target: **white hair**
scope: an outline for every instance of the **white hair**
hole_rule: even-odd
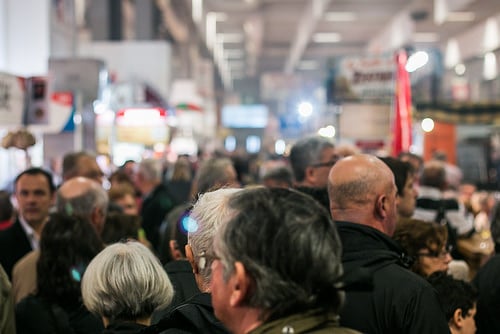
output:
[[[129,321],[144,318],[150,318],[154,310],[163,305],[169,304],[172,300],[174,292],[171,282],[159,261],[149,249],[137,241],[130,241],[125,243],[116,243],[107,247],[102,251],[91,261],[84,274],[81,285],[83,301],[88,310],[99,315],[107,318],[111,321],[120,320]]]
[[[201,195],[195,204],[190,214],[190,217],[194,223],[192,228],[188,229],[188,243],[193,251],[194,260],[198,265],[199,270],[203,280],[203,288],[208,288],[210,283],[211,269],[211,264],[213,260],[213,240],[218,228],[225,222],[230,219],[232,211],[227,205],[231,195],[243,190],[239,188],[222,188],[214,191],[205,193]]]

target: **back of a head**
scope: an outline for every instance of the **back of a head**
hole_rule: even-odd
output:
[[[74,177],[82,176],[101,182],[102,172],[97,164],[95,155],[89,152],[83,151],[73,152],[68,153],[63,157],[62,170],[62,175],[64,182]]]
[[[7,191],[2,190],[1,192],[0,190],[0,222],[2,222],[13,218],[14,208],[11,201],[11,196],[9,192]]]
[[[341,260],[341,243],[334,224],[325,209],[312,198],[297,191],[278,188],[260,188],[245,189],[231,197],[229,204],[234,213],[228,223],[223,225],[214,242],[217,254],[222,261],[224,279],[228,279],[234,270],[234,262],[241,262],[251,281],[251,294],[245,298],[248,306],[260,309],[263,315],[269,316],[268,320],[276,319],[290,314],[313,309],[322,309],[325,313],[338,311],[342,303],[342,294],[336,289],[343,271]]]
[[[87,265],[92,259],[102,248],[102,242],[91,225],[88,218],[76,215],[70,216],[58,213],[53,213],[44,228],[41,236],[40,249],[40,256],[37,265],[37,285],[38,295],[55,302],[60,303],[76,304],[79,300],[80,292],[80,280]]]
[[[412,165],[408,162],[404,161],[391,157],[382,157],[378,159],[380,159],[390,168],[394,175],[395,179],[396,186],[398,190],[398,195],[403,196],[404,194],[404,188],[409,175],[413,173],[413,169]]]
[[[153,183],[158,183],[162,181],[163,177],[163,170],[162,161],[155,159],[150,158],[142,160],[139,164],[138,171],[142,176],[146,180]]]
[[[192,177],[192,171],[190,162],[188,158],[180,156],[175,163],[173,168],[174,168],[171,180],[174,181],[190,181]]]
[[[67,181],[58,189],[56,199],[56,208],[58,212],[70,215],[76,214],[85,216],[89,216],[95,208],[100,208],[105,215],[109,201],[107,193],[101,186],[89,179],[81,177],[76,177]]]
[[[174,293],[172,285],[166,273],[158,260],[152,252],[139,242],[130,241],[125,243],[116,243],[107,247],[94,258],[88,266],[82,281],[82,295],[85,306],[92,312],[107,318],[110,322],[119,321],[135,321],[141,319],[149,319],[156,308],[171,302]]]
[[[296,181],[299,182],[304,181],[306,168],[312,163],[314,163],[320,160],[322,152],[326,148],[334,147],[334,144],[329,139],[318,136],[306,137],[296,142],[291,149],[289,157],[290,164]]]
[[[208,191],[215,190],[231,183],[236,182],[236,176],[227,172],[235,170],[232,161],[228,158],[213,158],[203,162],[198,171],[195,177],[195,188],[196,194],[202,194]]]
[[[426,186],[440,189],[442,190],[446,185],[446,172],[444,163],[435,159],[424,164],[423,172],[420,179],[420,183],[422,186]]]
[[[474,308],[478,298],[478,292],[471,284],[462,280],[455,279],[451,276],[443,272],[437,272],[429,276],[428,280],[437,292],[437,295],[444,312],[447,320],[450,321],[453,317],[456,310],[461,309],[463,318],[469,315],[469,311]]]
[[[288,167],[278,167],[268,171],[262,178],[262,182],[265,186],[272,187],[280,187],[291,188],[293,184],[293,175],[291,171]]]
[[[211,192],[207,192],[201,195],[191,210],[189,224],[193,224],[186,228],[188,232],[188,243],[192,250],[195,262],[198,264],[198,268],[203,280],[204,287],[199,288],[208,288],[210,282],[211,272],[211,264],[214,256],[213,247],[213,243],[216,232],[221,225],[231,216],[232,212],[228,205],[230,197],[243,189],[236,188],[222,188]]]
[[[131,215],[117,212],[113,212],[106,215],[106,219],[101,235],[102,241],[106,244],[111,244],[125,239],[134,238],[138,238],[138,231],[141,225],[141,217],[136,215]]]

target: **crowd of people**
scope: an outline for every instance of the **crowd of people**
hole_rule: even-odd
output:
[[[0,333],[12,334],[39,333],[253,333],[500,333],[500,323],[496,318],[500,305],[500,257],[494,253],[500,246],[500,208],[492,194],[477,190],[474,184],[462,182],[441,152],[429,161],[407,151],[397,157],[379,157],[335,145],[326,138],[314,136],[300,139],[294,144],[286,158],[261,164],[260,174],[242,176],[241,163],[221,154],[196,163],[183,155],[168,168],[161,160],[149,158],[138,161],[128,161],[108,175],[103,174],[94,154],[87,152],[69,152],[63,159],[60,184],[55,184],[52,172],[40,167],[32,167],[20,172],[15,179],[13,193],[0,191]]]

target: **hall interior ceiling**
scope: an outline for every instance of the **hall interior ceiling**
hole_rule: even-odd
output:
[[[226,70],[226,84],[231,85],[237,80],[250,77],[260,77],[266,73],[298,74],[305,77],[325,79],[328,59],[340,56],[390,52],[407,45],[416,49],[438,47],[445,53],[449,40],[457,39],[463,57],[479,56],[499,48],[498,25],[500,21],[500,0],[308,0],[192,0],[193,17],[198,27],[218,60],[221,70]],[[488,20],[496,23],[489,42],[483,41]],[[459,55],[455,62],[464,61]]]

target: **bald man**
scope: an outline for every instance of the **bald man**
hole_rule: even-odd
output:
[[[56,211],[70,215],[76,214],[90,217],[90,220],[97,233],[100,235],[104,225],[108,204],[108,199],[106,191],[94,180],[84,177],[73,177],[63,183],[56,193]],[[37,284],[36,277],[36,265],[39,255],[39,251],[32,251],[18,261],[14,267],[12,277],[12,287],[14,298],[16,303],[29,294],[34,292]]]
[[[422,278],[408,270],[409,260],[403,253],[403,249],[390,238],[394,231],[397,217],[397,190],[393,174],[387,165],[375,156],[360,154],[340,159],[329,172],[328,188],[331,216],[336,221],[338,230],[343,246],[343,262],[345,274],[344,283],[346,287],[346,303],[340,315],[341,325],[368,333],[449,333],[449,329],[442,309],[433,288]]]

